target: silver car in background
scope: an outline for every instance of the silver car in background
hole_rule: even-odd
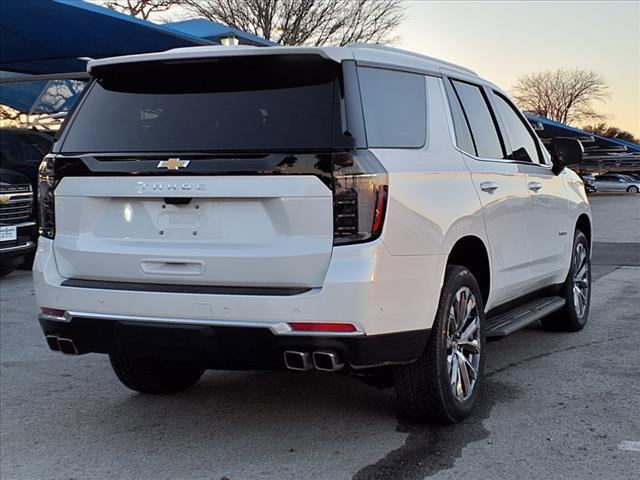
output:
[[[595,183],[596,187],[599,192],[623,192],[636,193],[640,192],[640,180],[636,180],[632,177],[622,174],[602,174],[595,177]]]

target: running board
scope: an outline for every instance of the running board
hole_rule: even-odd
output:
[[[536,299],[529,302],[504,313],[488,318],[486,325],[486,335],[487,339],[498,339],[511,334],[552,313],[562,308],[566,303],[563,298],[556,296],[549,296]]]

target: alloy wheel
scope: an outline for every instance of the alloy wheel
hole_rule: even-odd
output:
[[[461,402],[466,401],[472,394],[478,378],[478,372],[480,364],[481,347],[480,318],[476,298],[469,288],[465,286],[460,288],[456,293],[449,311],[447,330],[447,365],[451,390],[455,398]]]
[[[575,246],[574,259],[574,265],[573,294],[574,304],[576,315],[581,319],[584,315],[588,306],[589,292],[589,264],[587,250],[584,243],[580,242]]]

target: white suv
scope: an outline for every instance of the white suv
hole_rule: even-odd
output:
[[[206,369],[274,369],[342,371],[376,384],[395,384],[403,414],[453,423],[470,414],[482,380],[486,338],[500,338],[540,319],[548,328],[575,331],[585,326],[589,310],[591,223],[588,201],[580,177],[564,167],[581,161],[581,144],[568,138],[555,141],[550,155],[503,91],[466,69],[420,55],[377,46],[357,45],[339,48],[275,47],[200,47],[89,62],[92,81],[40,169],[41,236],[33,273],[41,323],[51,349],[73,354],[108,353],[115,372],[126,386],[144,393],[173,393],[192,386]]]

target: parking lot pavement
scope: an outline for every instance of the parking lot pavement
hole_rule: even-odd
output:
[[[0,283],[0,473],[3,479],[253,479],[343,479],[493,478],[632,479],[640,469],[640,421],[640,353],[637,347],[640,343],[640,266],[624,266],[637,250],[630,238],[614,243],[595,232],[594,264],[601,272],[594,284],[590,322],[582,332],[571,334],[545,332],[538,325],[487,346],[487,378],[476,414],[461,425],[443,427],[405,423],[395,417],[393,391],[376,389],[337,374],[268,372],[208,372],[196,388],[175,396],[151,397],[131,393],[116,380],[104,355],[66,356],[48,351],[35,318],[37,313],[28,271],[14,273]],[[622,247],[629,255],[617,255]]]

